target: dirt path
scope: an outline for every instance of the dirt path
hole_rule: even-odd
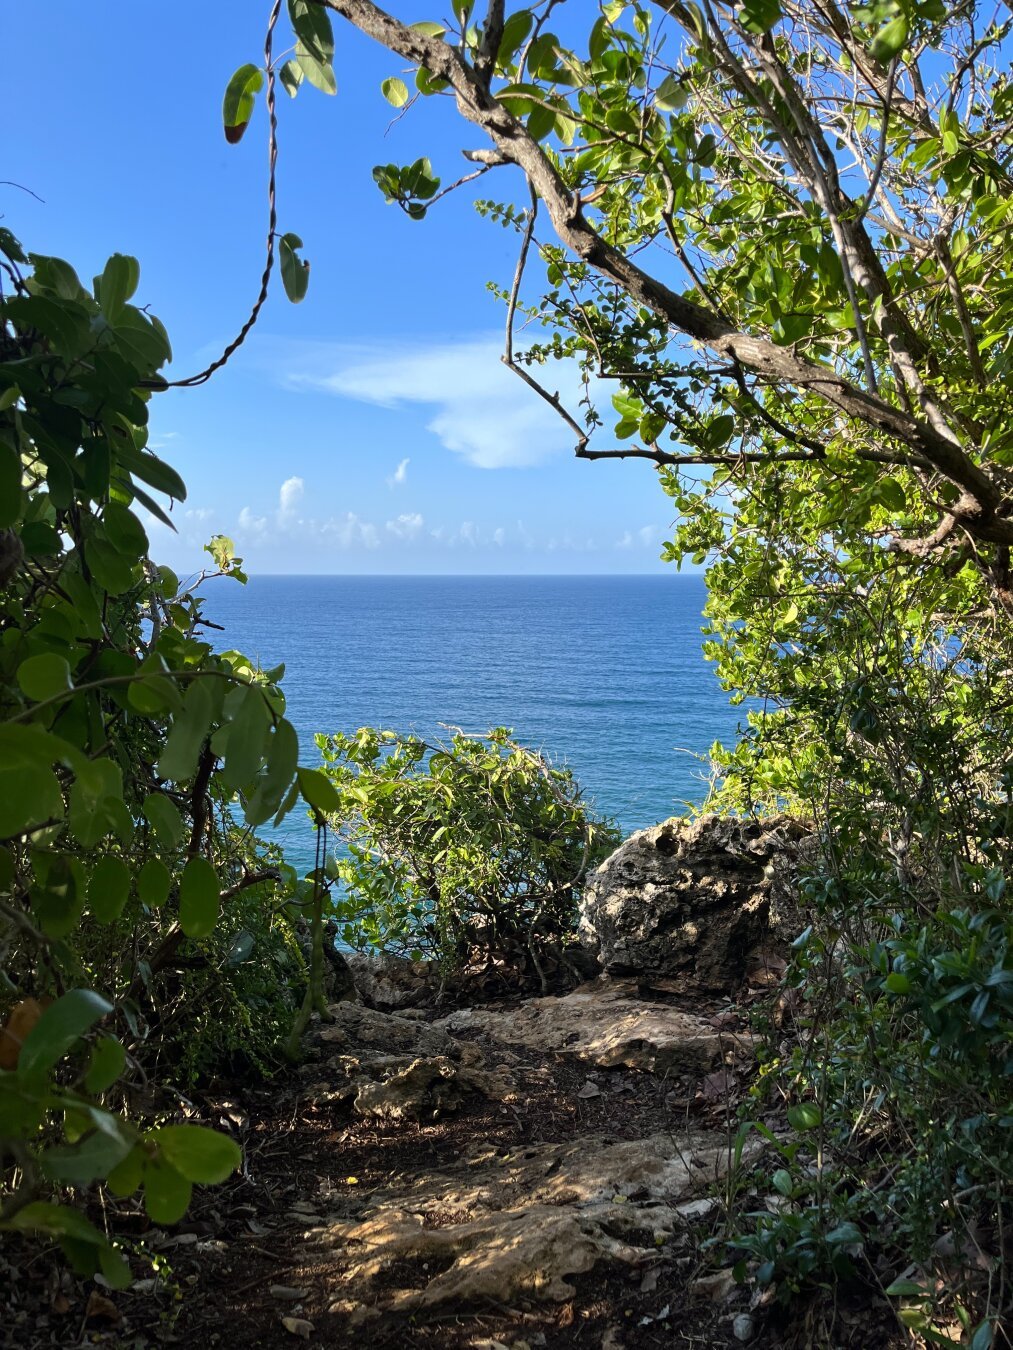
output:
[[[345,1350],[439,1347],[474,1350],[641,1350],[645,1347],[763,1345],[886,1347],[891,1339],[875,1329],[883,1317],[837,1309],[832,1328],[818,1306],[781,1328],[718,1268],[707,1240],[719,1236],[723,1209],[713,1195],[728,1164],[726,1114],[729,1089],[748,1072],[749,1046],[734,1015],[717,1008],[702,1017],[612,990],[605,997],[535,1000],[519,1007],[468,1012],[434,1023],[338,1005],[336,1026],[318,1032],[311,1061],[287,1085],[202,1102],[202,1115],[233,1131],[245,1148],[244,1174],[198,1198],[186,1222],[170,1233],[152,1230],[137,1206],[112,1216],[163,1268],[124,1294],[107,1295],[69,1277],[57,1263],[37,1259],[9,1292],[1,1344],[18,1350],[100,1344],[135,1349],[161,1344],[269,1349],[302,1344]]]

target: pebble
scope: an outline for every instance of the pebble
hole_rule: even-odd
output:
[[[742,1343],[749,1342],[753,1338],[755,1331],[755,1321],[749,1314],[739,1314],[734,1319],[732,1325],[732,1332],[736,1340]]]
[[[270,1285],[269,1292],[271,1296],[277,1299],[287,1301],[298,1301],[306,1297],[307,1293],[305,1289],[296,1288],[282,1285]]]

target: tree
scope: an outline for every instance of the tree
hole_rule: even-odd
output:
[[[580,458],[633,457],[653,461],[681,517],[666,556],[709,563],[709,651],[727,688],[759,700],[740,746],[715,749],[727,776],[718,804],[742,810],[786,803],[814,823],[816,845],[802,878],[813,925],[800,939],[795,967],[798,1045],[783,1063],[776,1049],[762,1079],[793,1100],[775,1186],[788,1203],[775,1215],[750,1215],[734,1244],[758,1280],[788,1295],[825,1278],[854,1277],[875,1240],[879,1265],[918,1268],[892,1285],[906,1324],[948,1344],[934,1318],[953,1290],[937,1260],[935,1203],[947,1196],[946,1222],[1002,1238],[1013,1166],[1007,1115],[1013,1004],[1013,928],[1005,881],[1013,870],[1011,835],[1013,428],[1007,391],[1013,348],[1013,91],[1008,74],[1013,18],[970,2],[949,8],[938,0],[742,0],[603,1],[595,7],[454,0],[452,21],[406,24],[368,0],[290,0],[298,70],[334,54],[328,9],[411,65],[415,87],[393,73],[382,91],[398,109],[421,97],[445,98],[485,142],[464,152],[473,170],[447,186],[428,160],[376,166],[377,185],[415,221],[455,187],[513,171],[520,199],[478,206],[519,236],[517,272],[508,288],[504,361],[569,423]],[[990,1345],[1002,1308],[981,1280],[967,1273],[953,1308],[973,1345]],[[588,380],[583,410],[563,407],[546,372],[555,357],[579,360]],[[543,335],[522,352],[515,334],[520,317]],[[545,268],[540,294],[530,295],[533,259]],[[611,381],[614,418],[594,400]]]

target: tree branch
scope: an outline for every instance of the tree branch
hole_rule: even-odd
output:
[[[1006,518],[1011,506],[1002,490],[968,455],[949,430],[900,410],[881,397],[857,387],[831,368],[806,359],[764,337],[742,332],[705,306],[677,294],[601,237],[584,216],[578,199],[570,190],[543,149],[479,80],[454,47],[406,26],[368,0],[324,0],[325,5],[388,49],[446,79],[454,91],[461,116],[485,132],[503,157],[519,166],[545,206],[558,237],[577,256],[623,288],[631,298],[659,315],[674,329],[727,360],[733,360],[765,380],[785,384],[810,392],[876,437],[895,439],[961,489],[961,500],[953,509],[968,532],[985,541],[1013,543],[1013,522]]]

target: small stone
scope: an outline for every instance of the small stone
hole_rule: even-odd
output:
[[[278,1300],[296,1302],[306,1297],[307,1291],[303,1289],[279,1285],[270,1285],[269,1292],[272,1297]]]
[[[283,1317],[280,1322],[286,1331],[305,1340],[309,1339],[314,1330],[313,1324],[305,1319],[293,1317]]]
[[[732,1325],[732,1332],[736,1340],[742,1343],[750,1342],[755,1333],[755,1321],[749,1314],[739,1314],[734,1319]]]
[[[602,1095],[601,1090],[596,1083],[588,1079],[576,1095],[578,1099],[584,1100],[598,1097]]]

